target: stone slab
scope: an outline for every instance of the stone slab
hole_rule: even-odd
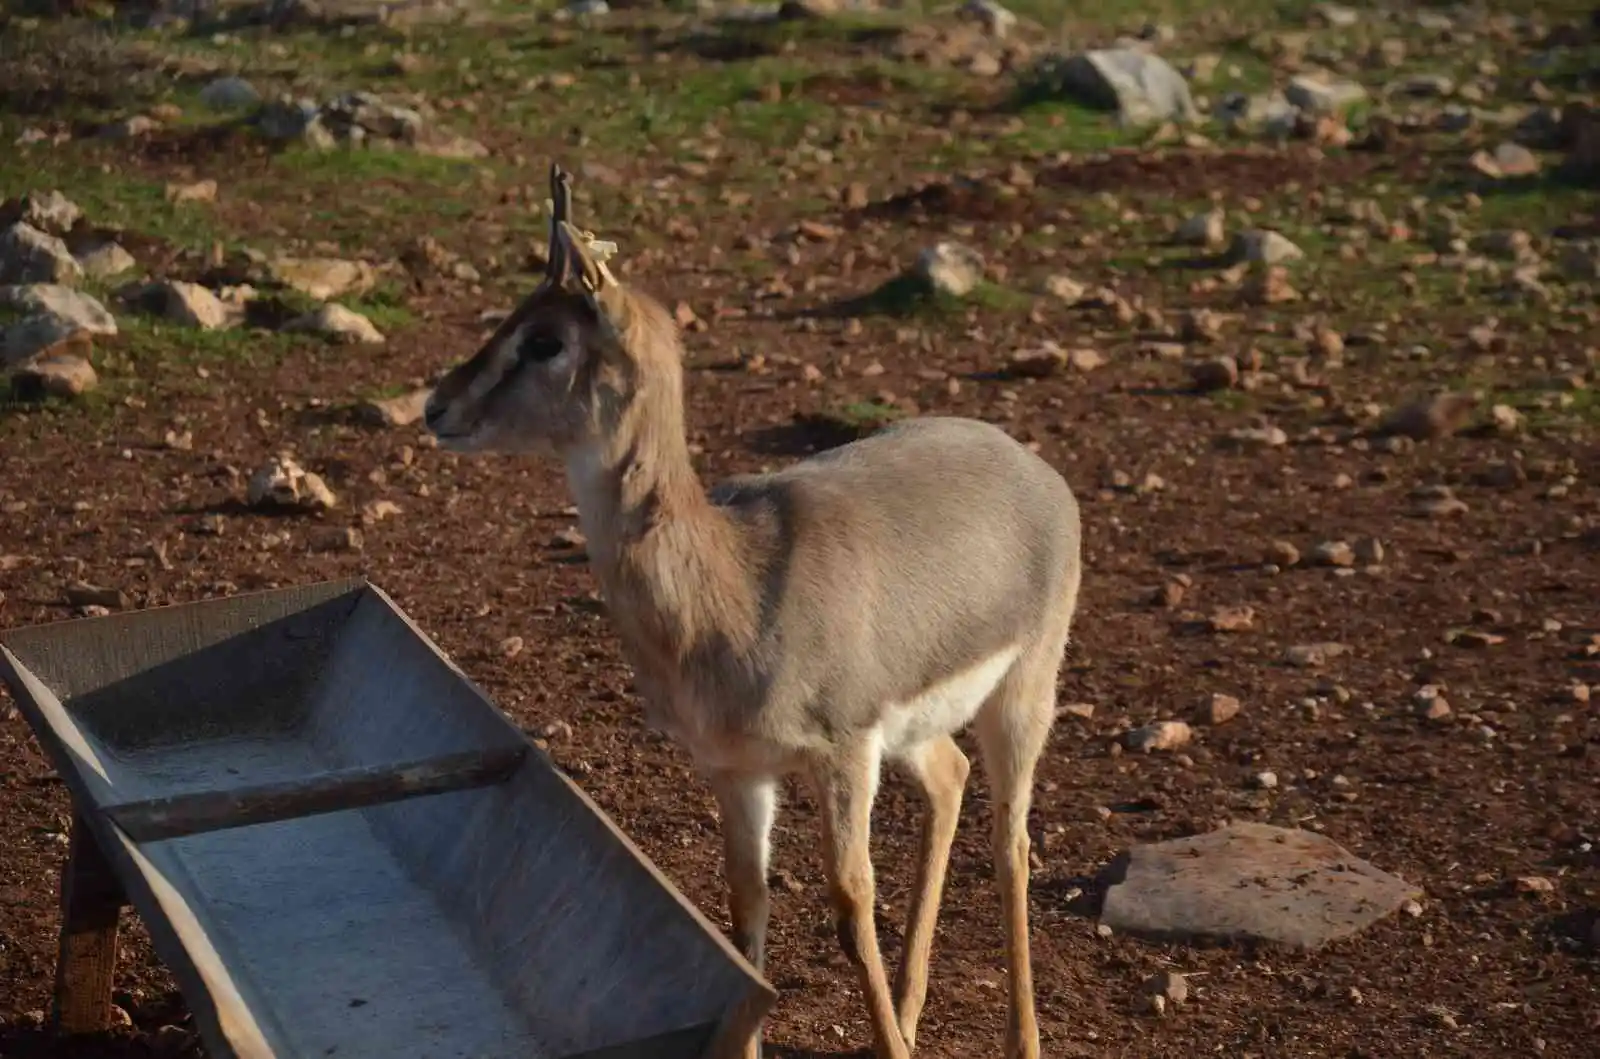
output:
[[[1116,931],[1163,941],[1258,941],[1309,951],[1364,930],[1421,894],[1421,890],[1357,857],[1328,838],[1308,831],[1251,823],[1238,823],[1204,834],[1138,847],[1118,858],[1107,871],[1101,922]]]

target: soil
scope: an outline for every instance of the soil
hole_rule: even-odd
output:
[[[1600,450],[1593,429],[1436,438],[1395,450],[1335,435],[1338,407],[1272,391],[1246,411],[1157,384],[1126,328],[1106,368],[1022,381],[994,373],[1006,350],[1070,333],[1109,336],[1109,326],[1045,302],[1030,316],[982,306],[948,321],[777,316],[720,257],[714,194],[695,219],[707,237],[631,264],[627,276],[671,305],[686,298],[708,324],[688,336],[690,434],[705,479],[772,466],[851,435],[821,414],[859,400],[998,421],[1062,471],[1083,501],[1086,579],[1059,702],[1093,704],[1092,717],[1063,712],[1040,770],[1034,812],[1033,963],[1046,1056],[1588,1056],[1600,1034],[1600,711],[1573,687],[1600,684]],[[277,354],[130,368],[146,385],[92,410],[9,408],[0,419],[0,627],[71,618],[62,587],[76,578],[123,590],[137,608],[354,574],[378,583],[530,734],[555,727],[549,753],[713,920],[726,926],[713,802],[682,751],[648,729],[589,570],[557,534],[575,523],[559,469],[540,459],[462,458],[437,452],[418,428],[365,427],[329,408],[439,371],[477,348],[503,295],[449,283],[408,297],[413,318],[376,356],[300,341]],[[1426,891],[1420,908],[1313,954],[1149,943],[1095,931],[1094,875],[1129,845],[1195,833],[1236,818],[1316,829]],[[53,976],[68,797],[23,720],[0,698],[0,1056],[80,1059],[171,1054],[188,1016],[135,917],[126,915],[116,998],[129,1023],[102,1037],[62,1043],[41,1030]],[[790,786],[777,832],[769,977],[782,995],[767,1030],[768,1054],[786,1059],[859,1055],[870,1039],[860,988],[835,941],[823,883],[815,807],[804,787]],[[917,1054],[952,1059],[999,1054],[1005,1026],[1005,970],[989,849],[989,796],[976,767],[952,858]],[[937,224],[1028,220],[1031,199],[946,183],[937,191],[862,150],[850,165],[875,183],[870,207],[797,210],[781,196],[760,201],[739,227],[781,234],[804,218],[852,231],[865,219],[880,245],[841,280],[834,249],[799,254],[783,270],[798,311],[886,280]],[[873,817],[885,958],[897,961],[917,841],[918,801],[902,779],[888,776]],[[1138,197],[1199,190],[1196,161],[1174,153],[1040,166],[1036,185],[1066,201],[1107,189]],[[1336,163],[1245,149],[1205,161],[1241,197],[1298,182],[1302,190],[1406,169],[1407,159],[1343,154]],[[341,497],[325,516],[269,519],[238,505],[248,473],[286,444]],[[1120,754],[1116,739],[1128,726],[1192,715],[1215,691],[1240,697],[1243,711],[1178,754]],[[1456,370],[1351,350],[1357,392],[1401,397]],[[1271,544],[1379,539],[1383,561],[1354,569],[1267,565]],[[201,150],[84,146],[156,180],[176,179],[230,143],[216,137]],[[244,240],[295,225],[299,198],[248,208],[217,208]],[[1523,361],[1553,363],[1597,337],[1507,328]],[[316,550],[319,527],[360,525],[364,505],[394,501],[401,514],[364,526],[360,551]],[[1189,999],[1158,1018],[1140,1003],[1142,983],[1166,968],[1190,975]],[[1263,417],[1284,424],[1292,443],[1268,450],[1220,446],[1219,436]],[[1467,510],[1448,520],[1415,516],[1412,490],[1449,483]],[[1351,648],[1318,669],[1286,664],[1286,648],[1331,640]],[[1427,318],[1441,346],[1460,349],[1472,309]],[[1413,696],[1426,683],[1441,687],[1454,712],[1440,723],[1420,717]],[[1206,616],[1237,604],[1255,610],[1248,631],[1211,633]],[[394,253],[416,231],[371,234],[367,250]],[[1116,276],[1089,250],[1073,271],[1101,283]],[[1221,302],[1204,291],[1170,296],[1166,312]],[[1505,638],[1476,649],[1445,634],[1464,627]],[[194,433],[192,451],[162,444],[175,425]],[[1250,778],[1270,768],[1279,785],[1263,791]],[[330,208],[362,208],[360,186]],[[471,229],[440,237],[469,250]]]

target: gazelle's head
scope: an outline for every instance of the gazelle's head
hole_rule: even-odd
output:
[[[425,423],[444,449],[459,452],[568,452],[575,447],[613,440],[636,399],[646,392],[669,392],[681,398],[681,350],[674,320],[657,301],[621,286],[604,263],[616,247],[597,241],[571,224],[570,174],[551,166],[552,212],[547,272],[539,287],[512,312],[474,356],[453,368],[435,387],[425,406]]]

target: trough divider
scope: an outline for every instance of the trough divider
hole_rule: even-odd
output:
[[[384,804],[416,797],[472,789],[504,782],[520,766],[528,751],[526,745],[485,748],[434,756],[402,763],[339,769],[308,778],[135,801],[105,806],[102,812],[137,844],[256,824],[281,821]]]

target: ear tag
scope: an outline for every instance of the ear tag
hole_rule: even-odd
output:
[[[597,239],[592,233],[586,231],[580,233],[584,239],[590,255],[598,268],[602,278],[601,286],[616,283],[615,278],[608,269],[606,262],[617,254],[618,246],[615,242]]]
[[[615,285],[617,281],[605,262],[616,255],[618,247],[615,242],[597,239],[592,232],[578,231],[578,235],[583,241],[589,259],[593,262],[599,276],[598,283],[585,274],[582,278],[586,300],[594,310],[599,311],[598,295],[607,285]]]

